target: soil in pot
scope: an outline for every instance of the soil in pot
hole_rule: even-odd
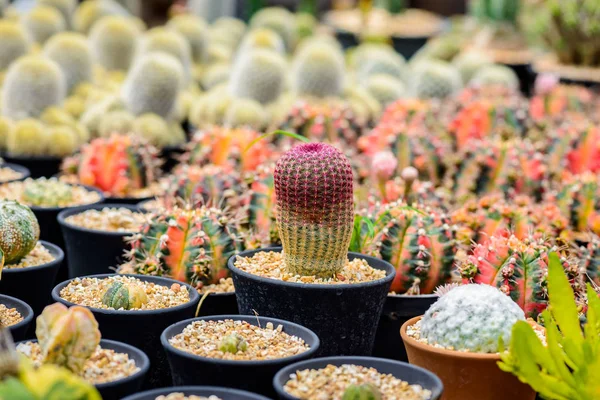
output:
[[[32,321],[33,319],[33,311],[29,305],[21,300],[10,296],[0,295],[0,322],[1,326],[6,327],[10,330],[13,340],[18,341],[25,339]]]
[[[273,383],[279,399],[289,400],[318,400],[323,398],[340,400],[351,386],[362,387],[370,386],[371,390],[375,390],[384,398],[393,398],[403,400],[432,400],[439,399],[443,390],[443,385],[439,378],[425,369],[401,362],[368,357],[329,357],[299,362],[288,366],[279,371],[274,378]]]
[[[126,238],[138,231],[146,218],[143,212],[138,211],[136,206],[123,204],[108,205],[92,205],[75,209],[63,210],[58,216],[58,222],[62,229],[68,261],[69,277],[74,277],[105,273],[110,273],[113,268],[121,263],[123,254],[126,248]]]
[[[3,154],[2,157],[7,163],[12,163],[20,165],[28,169],[32,178],[46,177],[50,177],[59,172],[62,161],[62,157],[46,156],[31,156],[17,155]]]
[[[103,338],[115,340],[129,344],[142,350],[149,356],[152,368],[144,384],[144,388],[159,387],[171,385],[170,370],[160,342],[160,335],[165,328],[174,323],[194,316],[199,300],[199,293],[190,286],[174,280],[154,276],[103,274],[68,280],[56,286],[52,293],[53,299],[69,306],[76,304],[89,307],[102,329]],[[127,309],[122,307],[115,309],[102,302],[109,288],[114,288],[115,283],[122,283],[142,289],[147,299],[143,304],[128,304],[133,308]],[[109,298],[118,299],[117,295]]]
[[[299,325],[271,318],[248,316],[212,316],[182,321],[166,329],[160,338],[167,353],[172,372],[174,385],[199,384],[213,384],[246,390],[270,396],[274,395],[272,384],[272,380],[276,372],[283,367],[292,363],[312,357],[319,349],[319,339],[313,332]]]
[[[49,302],[52,289],[59,269],[64,259],[64,253],[58,246],[44,241],[38,241],[34,249],[26,256],[17,263],[13,264],[5,264],[2,271],[2,277],[0,280],[0,293],[20,299],[29,305],[37,316]]]
[[[30,172],[27,168],[20,165],[8,163],[0,163],[0,183],[5,183],[24,180],[30,177]]]
[[[181,387],[176,387],[157,389],[140,393],[125,398],[122,400],[269,400],[266,397],[245,391],[227,388],[208,386],[183,386]]]
[[[354,253],[348,253],[348,265],[336,278],[326,280],[308,276],[295,276],[288,273],[283,266],[282,248],[269,248],[244,252],[235,257],[230,258],[228,265],[232,273],[240,313],[247,315],[256,314],[291,321],[308,328],[318,335],[322,343],[319,355],[371,355],[376,329],[383,305],[395,273],[394,269],[390,264],[378,259]]]
[[[150,365],[149,359],[143,352],[132,346],[110,340],[102,339],[93,354],[85,363],[82,371],[78,375],[86,381],[96,386],[103,399],[119,399],[125,396],[138,392],[149,369]],[[23,341],[17,344],[17,351],[31,359],[35,365],[41,365],[42,355],[40,345],[35,341]]]

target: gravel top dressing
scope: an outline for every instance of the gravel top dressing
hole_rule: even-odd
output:
[[[155,400],[222,400],[219,397],[212,395],[208,397],[194,395],[186,396],[182,393],[170,393],[172,394],[158,396]]]
[[[100,195],[95,191],[89,190],[82,186],[74,185],[72,188],[72,196],[56,200],[56,204],[52,204],[52,206],[40,206],[49,208],[56,207],[71,207],[95,203],[101,200]],[[0,198],[11,200],[15,200],[23,204],[30,206],[39,206],[30,202],[23,195],[26,183],[33,181],[30,179],[23,181],[11,182],[0,185]]]
[[[7,308],[4,304],[0,304],[0,326],[6,327],[14,325],[20,322],[24,319],[23,317],[16,308]]]
[[[209,292],[214,293],[232,293],[236,291],[234,287],[232,278],[221,278],[218,283],[204,286],[198,291],[201,293],[205,293]]]
[[[87,210],[80,213],[69,216],[65,220],[68,224],[88,229],[111,232],[138,232],[142,224],[146,221],[145,214],[133,211],[127,208],[111,208],[107,207],[100,210]]]
[[[370,383],[380,391],[383,400],[426,400],[431,398],[431,392],[418,385],[412,385],[389,374],[379,373],[376,369],[357,365],[346,364],[339,366],[330,365],[321,369],[310,369],[302,370],[290,375],[290,379],[284,386],[284,390],[291,395],[301,399],[310,400],[341,400],[346,389],[351,385],[360,385]]]
[[[178,306],[190,302],[190,295],[185,286],[174,284],[170,286],[164,286],[131,277],[115,275],[107,278],[76,278],[72,281],[60,291],[60,297],[72,303],[89,307],[114,310],[114,308],[106,306],[102,301],[104,294],[111,285],[116,282],[130,283],[141,287],[145,290],[148,300],[142,307],[137,309],[133,308],[130,310],[152,310],[163,309]]]
[[[376,269],[369,266],[366,260],[358,258],[348,262],[344,269],[334,278],[328,279],[319,278],[315,276],[307,276],[293,275],[287,272],[284,266],[283,253],[279,252],[259,252],[250,257],[237,257],[234,265],[241,270],[251,274],[278,280],[295,283],[320,284],[348,284],[373,281],[386,277],[386,271]]]
[[[86,362],[83,369],[79,374],[83,379],[92,384],[98,384],[120,380],[136,373],[140,370],[136,365],[134,360],[124,353],[118,353],[113,350],[107,349],[102,349],[99,345],[96,350]],[[41,365],[42,354],[39,344],[34,342],[25,342],[17,345],[17,351],[31,359],[36,366]]]
[[[6,269],[14,269],[39,266],[46,264],[55,260],[55,257],[51,254],[49,250],[44,247],[39,241],[32,251],[16,263],[10,264],[5,264],[3,268]]]
[[[21,178],[23,177],[23,173],[20,172],[12,169],[8,167],[0,167],[0,183],[9,181]]]
[[[282,324],[276,327],[270,322],[263,327],[256,326],[244,321],[223,320],[219,321],[195,321],[184,328],[183,332],[169,339],[169,343],[180,350],[203,357],[227,360],[249,361],[277,359],[294,356],[309,350],[309,346],[300,338],[284,333]],[[240,350],[235,353],[220,350],[223,339],[235,335],[242,341],[246,343],[246,350]]]

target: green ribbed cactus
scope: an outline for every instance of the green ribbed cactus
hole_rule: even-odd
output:
[[[340,96],[343,89],[345,70],[343,54],[340,50],[326,44],[315,43],[304,47],[298,51],[293,63],[293,82],[294,90],[301,96],[310,96],[322,98]]]
[[[66,24],[62,15],[54,7],[39,5],[24,15],[21,21],[27,35],[30,41],[42,45],[52,36],[66,29]]]
[[[516,23],[519,12],[521,0],[469,0],[469,10],[470,14],[481,20],[487,21]]]
[[[40,207],[57,207],[61,204],[70,202],[73,198],[73,187],[55,178],[45,179],[47,178],[39,178],[37,179],[28,179],[24,181],[22,196],[22,200],[28,205]]]
[[[99,64],[104,68],[108,70],[116,70],[127,71],[133,61],[139,36],[141,33],[138,27],[134,24],[130,18],[119,16],[106,16],[99,20],[94,26],[89,35],[90,45],[94,59]]]
[[[192,57],[190,45],[183,35],[177,32],[163,27],[157,27],[146,32],[139,44],[139,55],[145,55],[158,52],[169,54],[178,60],[183,68],[184,76],[187,82],[191,75]]]
[[[2,232],[0,236],[0,266],[17,262],[32,251],[39,239],[40,229],[37,219],[29,207],[22,205],[15,201],[3,200],[0,203],[0,224]]]
[[[148,113],[153,113],[165,118],[170,118],[175,110],[177,98],[184,81],[181,65],[173,56],[163,53],[152,53],[141,57],[131,68],[123,85],[122,94],[127,110],[136,115]]]
[[[90,31],[95,23],[103,17],[111,15],[126,16],[131,15],[124,7],[114,0],[87,0],[79,4],[73,15],[72,21],[74,30],[87,35]]]
[[[469,51],[460,54],[452,60],[452,63],[461,75],[463,84],[467,84],[479,70],[490,65],[493,65],[493,61],[486,53],[474,51]]]
[[[42,5],[49,6],[54,8],[60,12],[65,22],[66,28],[69,29],[72,27],[72,16],[76,8],[78,1],[76,0],[38,0],[37,2]]]
[[[282,56],[270,50],[257,49],[241,55],[236,61],[233,67],[229,84],[229,89],[231,94],[236,97],[253,99],[262,104],[273,102],[279,97],[284,88],[284,84],[286,69],[285,61]]]
[[[353,204],[353,173],[349,160],[335,147],[321,143],[300,144],[282,155],[276,165],[274,173],[277,208],[277,224],[283,247],[285,266],[292,274],[309,275],[330,278],[343,269],[347,261],[347,254],[353,228],[354,217]]]
[[[382,74],[390,75],[398,79],[402,79],[405,74],[406,66],[406,61],[400,54],[396,53],[393,49],[386,46],[376,45],[370,45],[372,46],[365,49],[363,54],[358,57],[361,61],[355,66],[357,75],[359,79],[365,79],[373,75]]]
[[[82,371],[85,363],[91,356],[99,344],[101,336],[95,317],[89,309],[81,306],[75,306],[68,308],[59,302],[46,307],[36,320],[36,334],[42,355],[42,362],[62,366],[76,373]]]
[[[6,74],[2,88],[0,106],[2,114],[13,119],[20,119],[39,116],[47,107],[60,104],[66,96],[66,88],[65,79],[59,66],[53,61],[37,56],[25,56],[12,63]]]
[[[224,120],[225,125],[232,127],[249,127],[256,130],[260,130],[265,127],[268,117],[264,107],[258,102],[251,99],[234,99],[229,106],[225,115]]]
[[[84,82],[91,81],[92,77],[92,57],[86,36],[72,32],[64,32],[54,36],[47,41],[43,49],[44,55],[58,64],[65,78],[67,93],[71,93],[76,86]]]
[[[177,15],[168,22],[167,27],[174,30],[183,36],[188,42],[191,49],[193,61],[197,63],[202,63],[206,58],[206,49],[208,42],[208,28],[206,22],[201,18],[195,15],[189,14],[184,14],[182,15]]]
[[[138,309],[142,307],[142,305],[148,302],[148,298],[144,288],[136,284],[127,282],[120,282],[116,281],[105,292],[102,299],[102,303],[117,310],[122,309],[127,310],[134,309]]]
[[[246,351],[247,347],[247,343],[245,339],[235,332],[228,335],[223,338],[220,342],[218,346],[219,351],[226,353],[236,354],[237,353]]]
[[[497,65],[489,65],[483,67],[477,71],[469,83],[470,85],[477,86],[485,86],[490,85],[501,86],[515,90],[519,88],[519,79],[514,71],[509,66]]]
[[[250,51],[258,48],[271,50],[281,54],[285,54],[285,44],[278,34],[270,29],[266,28],[256,28],[247,33],[243,39],[238,49],[238,53],[242,54],[247,51]]]
[[[250,27],[255,28],[267,28],[277,33],[283,40],[288,52],[292,50],[296,43],[296,23],[294,14],[283,8],[279,7],[265,7],[253,15],[250,21]]]
[[[451,289],[432,305],[426,312],[421,320],[421,338],[427,339],[429,345],[438,345],[458,351],[469,351],[479,353],[498,353],[500,339],[505,343],[510,343],[512,326],[518,321],[525,320],[525,315],[519,306],[497,288],[487,285],[469,284]]]
[[[27,53],[29,45],[24,31],[18,23],[6,20],[0,20],[0,36],[3,40],[0,40],[0,71],[4,70],[16,59]]]
[[[360,385],[353,384],[348,386],[343,395],[342,400],[382,400],[382,395],[378,388],[372,384],[368,383]]]
[[[404,84],[401,80],[385,74],[377,74],[369,77],[366,82],[366,88],[373,97],[384,107],[397,100],[406,96],[408,92]]]
[[[6,140],[6,152],[12,155],[42,155],[46,152],[47,138],[46,131],[44,125],[36,119],[28,118],[16,122],[8,133]]]
[[[414,76],[412,79],[413,94],[417,97],[426,99],[431,98],[444,98],[451,95],[459,90],[462,85],[461,77],[458,71],[450,64],[443,61],[435,60],[429,60],[417,63],[414,67]]]
[[[186,141],[185,133],[182,130],[174,129],[178,123],[169,123],[159,115],[150,113],[146,113],[136,117],[132,124],[131,132],[138,134],[143,137],[149,142],[159,148],[181,145]]]

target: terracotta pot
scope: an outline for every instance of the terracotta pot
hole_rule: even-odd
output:
[[[444,391],[441,400],[534,400],[536,396],[535,392],[528,386],[522,383],[514,376],[500,370],[496,363],[501,360],[498,354],[484,354],[461,352],[442,349],[421,343],[408,336],[406,332],[407,327],[413,325],[422,318],[421,316],[410,319],[402,325],[400,333],[406,349],[409,362],[433,372],[443,381]]]

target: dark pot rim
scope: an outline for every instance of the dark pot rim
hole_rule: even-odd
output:
[[[267,317],[246,315],[219,315],[217,316],[210,316],[193,318],[180,321],[167,327],[161,334],[161,343],[166,352],[170,352],[189,360],[221,365],[232,366],[257,367],[275,365],[292,362],[299,359],[311,358],[318,350],[320,346],[320,340],[316,334],[311,330],[301,325],[291,322],[279,319]],[[299,337],[309,344],[310,348],[305,352],[287,357],[265,360],[226,360],[201,356],[197,355],[178,349],[169,343],[169,339],[182,332],[184,328],[192,322],[206,320],[204,321],[224,320],[226,319],[246,321],[254,326],[256,322],[266,325],[269,321],[275,326],[279,324],[283,325],[284,333],[287,327],[292,327],[301,331],[304,337]]]
[[[59,224],[72,230],[86,233],[106,235],[107,236],[127,236],[137,233],[134,231],[125,231],[121,232],[111,231],[106,231],[82,227],[68,223],[65,218],[90,210],[100,210],[106,208],[125,208],[129,210],[146,214],[147,212],[136,205],[121,203],[96,203],[78,207],[67,208],[63,210],[58,214],[57,219]]]
[[[428,299],[439,298],[439,296],[435,294],[422,294],[416,295],[396,294],[390,294],[388,293],[387,297],[398,298],[408,299],[412,298],[421,299],[426,298]]]
[[[198,291],[186,283],[168,278],[156,276],[136,274],[121,274],[109,273],[107,274],[97,274],[71,278],[56,285],[53,289],[51,293],[53,301],[72,306],[78,305],[89,309],[94,313],[110,315],[144,316],[182,310],[196,303],[199,299],[199,295]],[[97,308],[73,303],[60,297],[60,291],[72,281],[76,279],[87,278],[104,278],[116,275],[134,277],[141,280],[159,284],[164,283],[164,286],[169,286],[173,284],[178,284],[188,289],[191,298],[188,302],[172,307],[153,310],[114,310]]]
[[[301,361],[297,363],[289,365],[283,368],[276,373],[273,379],[273,386],[278,396],[282,399],[297,399],[283,390],[283,385],[279,382],[288,382],[290,374],[301,369],[312,368],[316,368],[321,364],[331,364],[336,366],[350,363],[365,366],[370,366],[374,364],[386,364],[416,370],[421,374],[428,377],[433,380],[436,384],[434,388],[424,387],[432,392],[431,399],[438,399],[441,395],[443,391],[443,383],[435,374],[421,367],[404,362],[389,359],[372,357],[358,356],[333,356],[329,357],[318,358]],[[401,376],[394,375],[396,378],[404,380]]]
[[[32,322],[34,314],[32,308],[24,301],[20,299],[10,296],[4,294],[0,294],[0,304],[6,305],[6,302],[10,302],[18,304],[21,307],[27,312],[21,313],[23,320],[17,323],[7,327],[10,330],[16,330],[23,327],[28,326]]]
[[[241,396],[257,400],[269,400],[268,398],[258,394],[237,389],[214,386],[174,386],[170,387],[159,388],[141,392],[130,395],[121,400],[137,400],[145,398],[149,396],[154,399],[155,397],[172,393],[181,392],[207,392],[205,393],[193,393],[197,395],[205,396],[211,394],[219,396],[220,395],[227,394]]]
[[[148,200],[152,199],[157,196],[156,195],[137,197],[123,197],[111,196],[107,194],[106,193],[105,198],[105,199],[109,199],[115,201],[119,201],[130,202],[130,204],[135,204]]]
[[[23,160],[28,161],[32,160],[39,161],[61,161],[64,157],[48,155],[23,155],[13,154],[6,151],[2,153],[2,158],[8,158],[16,160]]]
[[[144,200],[142,200],[136,204],[136,207],[140,210],[142,210],[146,212],[151,212],[151,210],[147,209],[144,208],[146,204],[152,201],[156,201],[157,197],[155,196],[152,197]]]
[[[138,356],[142,361],[140,366],[136,361],[136,365],[140,370],[129,376],[116,380],[92,385],[99,390],[109,388],[139,379],[147,373],[150,367],[150,361],[147,355],[139,349],[126,343],[107,339],[100,339],[100,346],[103,348],[116,350],[116,352],[125,353],[129,355],[134,354]],[[15,345],[22,343],[33,342],[38,342],[38,339],[28,339],[17,342]]]
[[[2,272],[3,275],[8,274],[14,274],[14,273],[34,271],[46,268],[50,268],[55,266],[63,262],[64,258],[64,252],[61,248],[56,245],[46,241],[42,240],[38,240],[38,243],[42,244],[55,258],[55,259],[47,263],[35,266],[32,266],[23,268],[3,269]]]
[[[0,182],[2,184],[20,181],[24,180],[30,177],[32,175],[31,174],[30,170],[26,167],[18,164],[12,163],[1,163],[0,167],[8,168],[12,170],[20,173],[24,175],[23,176],[19,178],[12,179]]]
[[[239,275],[248,279],[256,280],[265,283],[277,284],[293,288],[304,288],[309,287],[315,290],[328,290],[348,288],[362,288],[374,286],[378,286],[386,282],[391,283],[395,276],[396,272],[393,266],[389,263],[383,260],[373,257],[353,252],[348,252],[348,255],[364,259],[371,265],[374,264],[369,261],[376,261],[387,267],[386,276],[380,279],[371,281],[347,284],[313,284],[290,282],[264,277],[246,272],[234,266],[235,257],[248,257],[248,254],[254,254],[260,252],[281,252],[283,247],[267,247],[244,251],[236,255],[231,256],[228,261],[227,265],[231,272]]]
[[[73,184],[69,183],[70,186],[80,186],[86,189],[86,190],[95,192],[101,196],[99,200],[92,203],[83,204],[70,206],[60,207],[49,207],[33,206],[27,205],[32,211],[37,212],[35,211],[44,212],[59,212],[63,210],[76,209],[82,207],[86,207],[90,205],[94,205],[103,203],[105,199],[104,193],[98,189],[94,187],[85,185],[77,184]]]

